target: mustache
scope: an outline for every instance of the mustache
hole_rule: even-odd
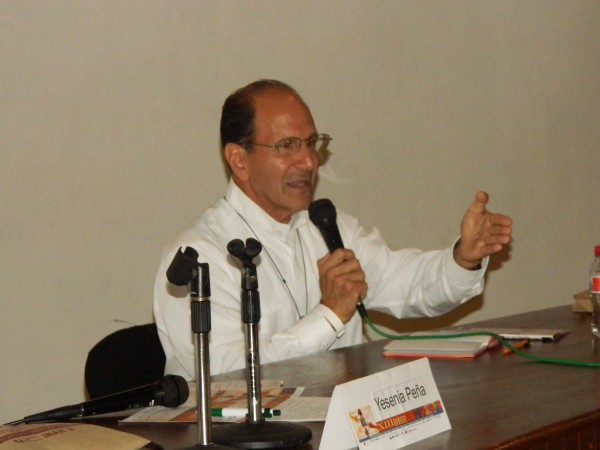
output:
[[[316,178],[316,174],[312,171],[304,171],[293,173],[295,174],[290,174],[286,181],[294,183],[295,182],[309,182],[312,184]]]

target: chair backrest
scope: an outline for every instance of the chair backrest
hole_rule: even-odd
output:
[[[163,376],[166,358],[159,339],[156,324],[150,324],[140,325],[116,331],[105,337],[92,348],[88,354],[85,367],[85,383],[88,394],[91,399],[152,383]]]

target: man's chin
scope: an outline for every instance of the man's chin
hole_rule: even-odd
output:
[[[314,196],[311,192],[311,195],[299,203],[299,211],[307,210],[314,199]]]
[[[291,209],[297,211],[306,210],[314,198],[314,192],[312,188],[306,188],[304,189],[295,189],[288,191],[287,196],[288,204]]]

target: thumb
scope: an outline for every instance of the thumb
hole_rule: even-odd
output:
[[[488,203],[489,199],[489,195],[486,192],[482,191],[478,191],[475,196],[475,199],[476,203],[482,204],[484,206]]]
[[[484,213],[486,209],[486,206],[489,200],[489,197],[487,193],[483,191],[478,191],[475,195],[475,200],[469,209],[471,213],[480,214]]]
[[[486,206],[489,199],[488,194],[483,191],[478,191],[475,195],[475,199],[469,206],[463,217],[463,220],[461,224],[461,230],[466,231],[465,227],[474,226],[486,213]]]

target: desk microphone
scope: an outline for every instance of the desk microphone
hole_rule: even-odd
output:
[[[308,211],[310,220],[320,231],[324,239],[330,253],[340,248],[344,248],[341,236],[336,221],[337,215],[335,207],[329,199],[324,198],[312,202],[309,206]],[[357,309],[362,319],[367,318],[367,313],[365,308],[360,299],[357,305]]]
[[[24,423],[33,423],[62,421],[80,417],[144,407],[160,405],[168,407],[177,407],[187,400],[189,393],[188,385],[183,377],[176,375],[167,375],[155,382],[139,387],[100,397],[83,403],[61,407],[47,411],[27,416],[23,419],[11,424]]]
[[[167,278],[169,282],[177,286],[186,286],[194,276],[198,275],[198,253],[194,248],[187,246],[184,250],[181,246],[173,259],[166,272]]]

